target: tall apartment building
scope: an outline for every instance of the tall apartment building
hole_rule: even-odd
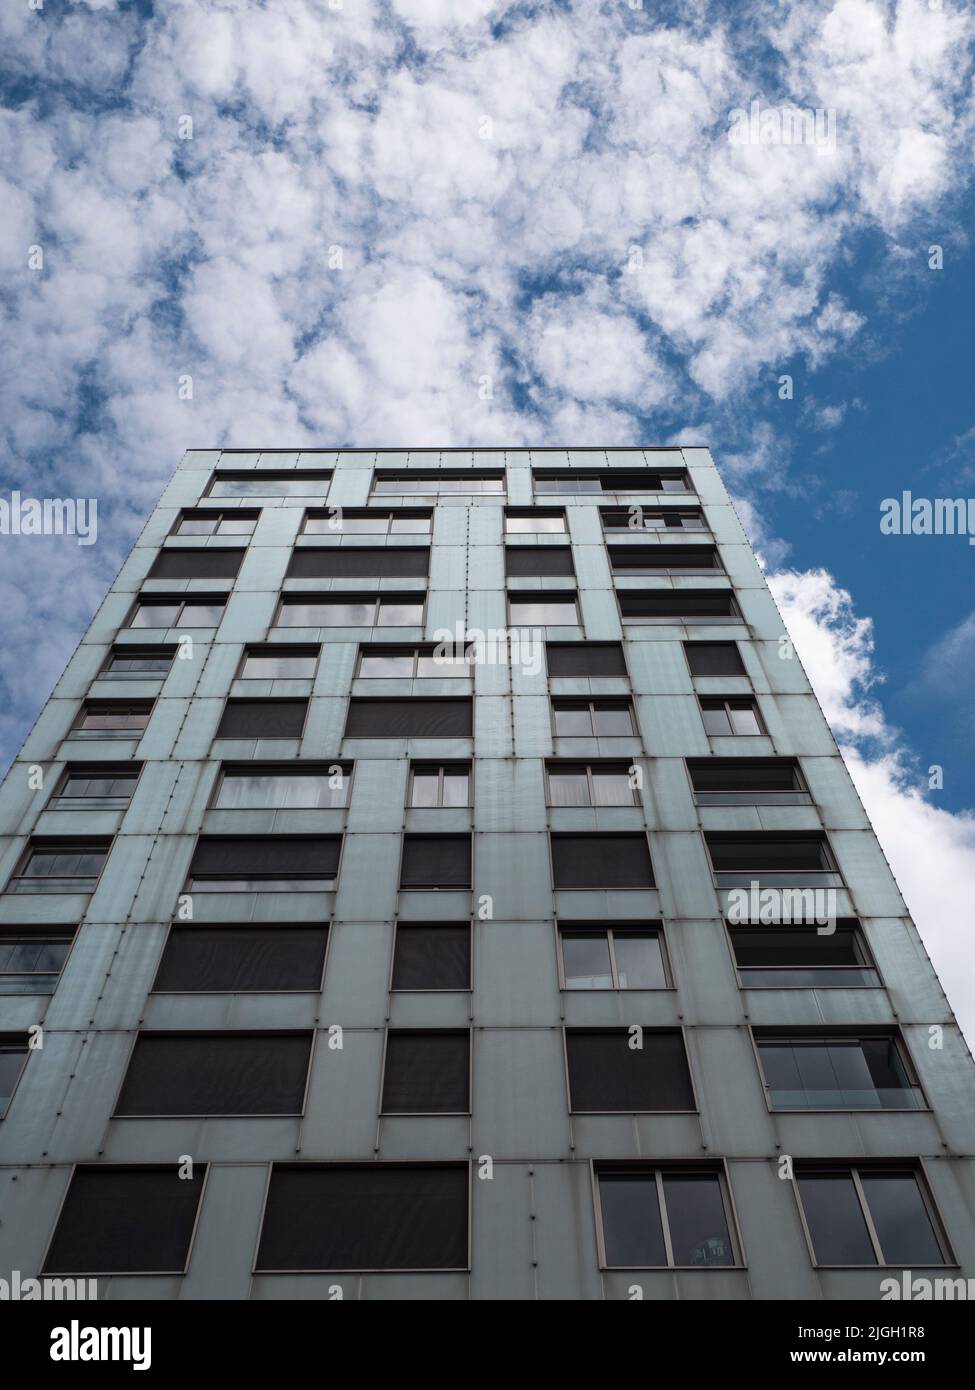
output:
[[[878,1298],[885,1276],[975,1276],[975,1088],[970,1057],[707,450],[193,451],[186,455],[3,784],[0,804],[0,1275],[96,1277],[101,1298],[623,1299]]]

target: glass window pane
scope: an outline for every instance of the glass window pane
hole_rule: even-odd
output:
[[[312,678],[315,673],[317,658],[311,655],[265,655],[251,654],[246,656],[241,673],[242,678],[262,678],[266,679],[283,678]]]
[[[731,734],[731,725],[727,714],[723,706],[721,707],[703,707],[702,714],[705,729],[709,736],[722,736]]]
[[[140,604],[132,618],[130,626],[137,628],[166,628],[175,624],[179,614],[180,606],[177,602],[173,604]]]
[[[667,983],[664,968],[660,940],[657,935],[613,932],[613,942],[619,987],[625,989],[664,989]]]
[[[628,774],[600,772],[594,770],[592,775],[593,793],[593,801],[596,806],[634,805],[634,794],[629,782]]]
[[[26,1054],[23,1049],[11,1050],[0,1050],[0,1117],[4,1114],[11,1098],[24,1063]]]
[[[754,708],[741,706],[730,706],[729,713],[733,735],[757,735],[762,732]]]
[[[199,628],[213,628],[219,626],[223,613],[223,605],[188,602],[184,605],[179,621],[180,626]]]
[[[592,736],[592,719],[588,706],[563,706],[555,708],[554,714],[556,735],[565,737]]]
[[[216,528],[217,534],[222,535],[250,534],[254,531],[256,524],[255,518],[239,517],[222,517]]]
[[[389,678],[412,677],[414,668],[414,658],[412,654],[394,655],[364,654],[360,660],[360,678]]]
[[[465,657],[422,655],[417,660],[417,677],[422,678],[467,678],[470,674],[470,663]]]
[[[511,623],[519,625],[576,625],[578,617],[575,603],[570,601],[544,600],[537,601],[518,599],[511,599]]]
[[[868,1207],[886,1264],[914,1266],[942,1264],[944,1257],[914,1173],[879,1172],[873,1173],[861,1172],[861,1181]]]
[[[208,535],[213,533],[217,523],[216,518],[184,518],[180,523],[177,531],[178,535]]]
[[[469,805],[469,779],[467,773],[445,773],[443,780],[443,793],[442,804],[446,807],[465,807]]]
[[[299,608],[304,608],[308,616],[306,625],[339,626],[372,626],[376,605],[372,602],[349,602],[347,603],[330,603],[302,605],[295,605]]]
[[[811,1238],[817,1263],[831,1265],[874,1265],[876,1260],[852,1177],[849,1173],[825,1173],[821,1174],[800,1174],[797,1180],[804,1214]]]
[[[583,807],[590,805],[589,787],[585,771],[578,772],[549,772],[550,803],[552,806]]]
[[[429,533],[432,521],[427,517],[417,517],[402,516],[391,518],[390,529],[393,534],[421,534]]]
[[[412,807],[434,807],[438,806],[439,788],[439,773],[419,773],[414,773],[413,780],[411,803]]]
[[[600,1203],[606,1264],[617,1267],[665,1266],[667,1262],[655,1179],[653,1173],[609,1175],[604,1173],[599,1178]]]
[[[736,1263],[718,1178],[712,1174],[664,1174],[664,1191],[674,1264],[680,1266],[727,1266]]]
[[[563,933],[561,937],[565,988],[574,990],[611,989],[613,985],[607,932],[596,932],[591,934],[575,933]]]
[[[380,627],[397,626],[422,625],[423,619],[423,603],[398,603],[386,601],[381,601],[378,624]]]
[[[595,705],[593,715],[596,735],[601,737],[624,736],[631,735],[633,731],[631,716],[629,708],[625,706],[613,706]]]

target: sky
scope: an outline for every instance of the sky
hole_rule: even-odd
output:
[[[16,752],[186,447],[708,444],[731,491],[949,997],[975,1037],[975,973],[963,947],[975,861],[974,552],[964,535],[882,534],[885,498],[975,495],[975,428],[968,329],[975,315],[973,45],[975,17],[954,0],[832,0],[654,3],[649,0],[375,0],[3,0],[0,32],[0,495],[98,499],[98,538],[0,536],[0,766]]]

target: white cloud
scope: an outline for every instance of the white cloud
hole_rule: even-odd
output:
[[[968,1037],[975,1038],[975,976],[968,930],[968,902],[975,877],[975,812],[951,813],[924,797],[909,772],[910,757],[870,693],[880,678],[874,667],[871,620],[856,617],[851,597],[826,571],[800,572],[787,571],[769,576],[769,584],[813,688],[836,735],[854,783],[959,1022]]]

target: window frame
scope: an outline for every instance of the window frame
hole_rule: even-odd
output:
[[[22,1061],[4,1106],[0,1111],[0,1125],[7,1118],[21,1084],[31,1052],[30,1037],[26,1030],[22,1032],[6,1029],[0,1032],[0,1053],[17,1055],[22,1052]]]
[[[335,832],[286,834],[232,834],[208,832],[201,832],[196,835],[184,879],[182,894],[207,893],[245,893],[252,894],[294,892],[332,893],[337,891],[343,863],[347,836],[343,829]],[[334,876],[328,887],[303,887],[304,883],[318,885],[323,880],[306,878],[275,878],[204,879],[200,882],[233,883],[257,883],[257,887],[236,888],[223,886],[212,889],[191,886],[196,882],[192,873],[193,859],[202,840],[243,839],[339,839],[339,849]],[[260,885],[267,883],[279,883],[288,882],[288,888],[268,888]]]
[[[434,499],[433,505],[445,498],[456,497],[495,497],[507,500],[508,493],[506,468],[472,468],[374,468],[370,481],[369,501],[380,500],[384,502],[391,497],[403,496],[413,498],[429,497]],[[442,493],[435,485],[426,492],[421,491],[402,493],[382,490],[379,485],[384,482],[403,482],[410,480],[435,484],[442,480],[463,482],[468,476],[474,481],[500,481],[501,485],[499,489],[448,489]]]
[[[220,762],[210,795],[205,809],[224,812],[243,811],[310,811],[314,812],[333,811],[339,812],[349,810],[356,760],[343,758],[337,758],[329,762],[324,762],[298,759],[282,762],[257,760],[241,762],[231,759]],[[260,807],[223,807],[218,804],[219,795],[226,775],[277,776],[329,776],[328,767],[341,766],[347,787],[347,796],[343,805],[322,807],[294,807],[282,806]]]
[[[72,739],[82,736],[87,740],[94,741],[101,738],[141,740],[146,732],[155,707],[155,698],[137,698],[128,700],[93,697],[85,697],[81,702],[75,718],[65,738]],[[101,728],[84,726],[85,718],[99,714],[146,714],[146,723],[141,726],[124,726]]]
[[[680,543],[649,545],[622,545],[609,541],[606,546],[607,555],[614,582],[620,579],[648,577],[707,577],[727,575],[718,546],[715,542]],[[643,556],[649,550],[661,556],[661,563],[654,565],[647,560],[643,565],[621,565],[620,561],[627,551],[640,552]],[[694,549],[714,561],[710,566],[702,564],[697,567],[687,563],[687,553]],[[683,554],[685,562],[681,564],[665,563],[669,552],[679,552]]]
[[[502,543],[504,574],[506,587],[513,581],[526,581],[531,582],[555,580],[561,583],[577,583],[577,577],[573,547],[567,536],[565,542],[546,545],[528,543],[514,544],[508,543],[506,532]],[[532,556],[560,553],[568,556],[568,570],[554,574],[548,574],[541,570],[526,574],[512,573],[509,567],[510,559],[513,552],[519,554],[528,554]],[[508,590],[509,600],[524,601],[528,594],[534,595],[538,592],[543,598],[549,591],[544,588],[540,591],[524,589]],[[578,591],[576,597],[576,609],[578,614]]]
[[[425,585],[429,584],[432,544],[403,545],[395,543],[375,545],[360,542],[345,544],[310,544],[295,546],[291,549],[284,577],[286,581],[302,582],[363,581],[367,583],[397,580]],[[380,567],[367,574],[335,572],[311,575],[292,572],[295,562],[301,563],[300,557],[321,554],[332,556],[341,556],[370,554],[376,558],[377,566],[382,564],[380,557],[401,553],[425,556],[426,564],[421,573],[407,574],[383,573]],[[297,591],[288,590],[290,596]],[[380,591],[379,598],[384,597]]]
[[[772,1115],[794,1115],[801,1116],[817,1114],[850,1115],[896,1115],[932,1113],[932,1109],[900,1027],[896,1024],[846,1028],[831,1024],[818,1028],[807,1026],[773,1026],[748,1023],[748,1030],[768,1113]],[[892,1042],[909,1084],[904,1090],[917,1096],[921,1103],[911,1106],[886,1107],[838,1106],[784,1107],[773,1105],[760,1050],[760,1042],[793,1042],[806,1040],[812,1043],[843,1043],[860,1042],[871,1038]]]
[[[172,669],[173,663],[177,658],[179,648],[174,644],[161,644],[155,647],[150,646],[140,647],[133,644],[115,644],[109,650],[105,663],[100,669],[95,680],[165,681]],[[112,671],[111,666],[116,659],[128,660],[153,657],[160,658],[168,655],[169,665],[165,671]]]
[[[275,643],[245,643],[233,680],[262,681],[304,680],[314,683],[320,670],[322,655],[322,644],[290,644],[293,650],[288,650],[289,644]],[[270,658],[277,657],[314,658],[314,669],[311,675],[303,676],[249,676],[245,674],[245,667],[249,658],[263,656]]]
[[[745,738],[770,737],[756,694],[731,695],[727,696],[717,695],[703,695],[697,692],[697,696],[704,734],[708,739],[723,738]],[[747,704],[755,716],[758,727],[758,733],[738,734],[733,730],[730,710],[736,702],[741,706]],[[717,706],[720,702],[730,728],[727,733],[712,733],[708,730],[704,715],[708,705]]]
[[[626,625],[688,628],[747,626],[747,621],[738,602],[734,587],[729,584],[706,589],[666,588],[621,588],[614,583],[612,591],[616,599],[618,618],[625,635]],[[670,614],[651,615],[639,614],[628,615],[624,612],[623,600],[627,598],[661,596],[696,597],[700,595],[727,595],[729,612],[716,614],[697,614],[684,611]],[[722,571],[709,572],[721,577]]]
[[[893,1173],[910,1173],[914,1179],[922,1205],[930,1221],[935,1240],[942,1252],[943,1264],[924,1268],[958,1268],[959,1263],[929,1182],[924,1158],[886,1159],[872,1159],[866,1156],[853,1159],[831,1158],[820,1161],[804,1159],[794,1163],[790,1181],[801,1227],[812,1269],[876,1270],[881,1269],[903,1270],[910,1266],[879,1261],[872,1264],[840,1264],[818,1261],[798,1182],[802,1176],[841,1174],[851,1178],[868,1237],[875,1254],[883,1254],[867,1199],[862,1187],[861,1172],[865,1171],[872,1174]]]
[[[702,838],[707,855],[713,885],[719,893],[738,887],[749,887],[754,880],[761,885],[797,890],[834,889],[838,891],[846,887],[845,881],[825,830],[820,827],[816,830],[802,831],[755,830],[737,831],[702,830]],[[744,867],[719,869],[715,865],[712,853],[712,842],[725,843],[730,840],[756,838],[761,844],[816,840],[825,863],[817,869]]]
[[[377,1115],[379,1121],[401,1118],[471,1117],[473,1111],[474,1083],[474,1061],[473,1028],[469,1023],[467,1027],[443,1026],[394,1025],[387,1022],[384,1028],[382,1059],[380,1073]],[[384,1100],[389,1042],[391,1034],[403,1034],[424,1035],[441,1033],[456,1037],[467,1036],[467,1108],[460,1110],[425,1110],[413,1111],[384,1109]]]
[[[200,499],[216,498],[220,503],[235,498],[265,497],[284,502],[290,502],[300,498],[310,499],[319,495],[316,491],[302,492],[276,492],[230,493],[224,494],[216,493],[214,489],[220,481],[246,482],[258,479],[280,482],[299,479],[326,484],[321,494],[321,502],[315,505],[322,505],[327,498],[334,474],[334,469],[321,470],[300,468],[286,469],[236,469],[214,468]]]
[[[440,679],[459,680],[472,680],[475,661],[473,644],[465,648],[468,671],[466,675],[443,676],[425,676],[418,673],[419,659],[434,657],[438,643],[421,643],[409,645],[359,643],[353,680],[384,680],[395,681]],[[404,658],[408,656],[412,659],[412,669],[409,675],[389,676],[369,676],[362,672],[363,659],[374,658],[381,659],[385,656]]]
[[[406,507],[387,510],[383,507],[345,507],[339,504],[335,507],[306,507],[298,536],[345,535],[371,536],[416,535],[433,536],[433,509],[429,507],[410,508]],[[308,521],[328,520],[337,515],[355,520],[371,517],[385,520],[387,526],[382,530],[345,531],[344,526],[337,526],[322,530],[308,531],[307,526]],[[426,519],[429,524],[426,531],[393,531],[392,522],[404,516],[415,520]]]
[[[400,848],[396,890],[397,894],[418,892],[427,893],[472,893],[474,884],[474,836],[473,831],[448,832],[438,837],[430,831],[403,831],[400,835]],[[466,840],[468,848],[468,881],[466,885],[456,884],[403,884],[403,872],[408,840],[417,839]]]
[[[619,696],[597,696],[583,697],[550,695],[550,720],[551,736],[553,740],[561,739],[588,738],[592,739],[623,738],[640,738],[635,716],[635,709],[632,696],[628,694]],[[630,717],[631,732],[627,734],[596,734],[594,713],[596,705],[619,708],[625,705]],[[591,732],[587,734],[572,735],[558,732],[556,724],[557,705],[581,708],[587,707],[589,711]]]
[[[614,760],[563,760],[555,758],[545,758],[544,771],[546,802],[548,808],[562,811],[583,810],[601,810],[643,805],[638,787],[629,788],[631,801],[609,802],[599,802],[595,799],[593,777],[602,771],[608,775],[623,775],[629,777],[633,768],[638,766],[633,759],[624,770],[621,762]],[[569,806],[553,801],[550,779],[551,773],[568,775],[581,769],[585,773],[587,786],[588,804],[581,806]]]
[[[607,524],[608,520],[624,512],[631,516],[637,508],[617,505],[599,507],[601,527],[605,535],[634,534],[640,535],[671,532],[678,530],[691,534],[712,533],[702,505],[698,503],[697,507],[663,507],[658,504],[647,507],[640,506],[639,511],[645,516],[664,519],[670,516],[677,518],[680,524],[670,527],[666,523],[662,526],[646,526],[645,521],[639,526],[615,526]],[[698,519],[703,523],[700,527],[687,527],[682,523],[687,516]]]
[[[139,592],[135,596],[133,604],[120,631],[155,631],[159,632],[172,631],[184,626],[192,633],[216,632],[225,616],[230,589],[219,593],[200,593],[187,591],[174,595]],[[135,625],[134,620],[141,608],[166,607],[178,604],[178,612],[174,621],[163,626]],[[187,606],[220,607],[222,611],[218,622],[211,627],[184,623],[183,619]]]
[[[50,971],[17,972],[0,968],[0,997],[49,997],[54,994],[73,951],[75,943],[80,932],[80,924],[71,928],[54,924],[23,924],[5,923],[0,929],[0,945],[12,938],[18,941],[27,941],[35,938],[41,942],[54,940],[60,943],[67,940],[68,948],[63,963],[55,976],[50,991],[31,991],[9,990],[3,987],[4,979],[20,974],[27,975],[47,974],[52,975]]]
[[[179,1270],[136,1270],[132,1271],[88,1269],[82,1272],[73,1270],[70,1275],[62,1271],[48,1269],[48,1261],[73,1184],[76,1172],[82,1170],[111,1171],[153,1170],[169,1172],[174,1166],[170,1164],[147,1162],[94,1162],[76,1161],[70,1164],[69,1178],[57,1207],[55,1217],[39,1268],[40,1276],[84,1278],[133,1278],[184,1277],[188,1272],[193,1253],[211,1166],[211,1160],[204,1160],[195,1165],[203,1169],[196,1209],[183,1267]]]
[[[138,787],[144,767],[143,761],[130,761],[114,763],[66,762],[45,806],[45,810],[61,811],[71,813],[79,810],[98,811],[119,811],[123,813],[127,810]],[[73,777],[87,775],[94,778],[109,777],[131,782],[132,790],[123,804],[110,805],[100,804],[109,801],[121,802],[121,798],[111,797],[65,798],[63,790]],[[131,771],[132,776],[126,776],[124,771]],[[79,803],[71,806],[72,801]]]
[[[615,920],[610,923],[588,922],[562,918],[555,918],[556,955],[560,994],[573,995],[654,993],[675,992],[676,986],[668,950],[664,925],[661,920],[638,921]],[[605,933],[608,938],[608,949],[613,982],[611,986],[575,990],[567,987],[563,950],[563,935]],[[665,984],[651,989],[644,987],[633,989],[621,986],[618,981],[618,971],[613,938],[617,931],[624,936],[655,936],[658,942]]]
[[[213,744],[229,741],[237,741],[242,742],[284,740],[302,742],[306,733],[311,704],[311,696],[251,696],[247,695],[235,696],[229,693],[225,698],[212,740]],[[291,704],[304,703],[304,714],[300,731],[296,733],[236,734],[225,734],[220,732],[222,724],[227,712],[232,706],[261,704],[266,705],[273,705],[283,703]]]
[[[398,915],[393,924],[393,936],[387,980],[387,995],[413,995],[434,994],[441,995],[472,994],[474,987],[475,960],[473,922],[470,918],[427,921],[407,919],[403,920]],[[445,927],[466,927],[468,934],[468,983],[466,987],[458,988],[429,987],[425,988],[398,988],[393,985],[397,945],[400,928],[428,927],[435,930]],[[471,1059],[473,1064],[473,1046],[471,1046]],[[473,1074],[470,1082],[473,1088]]]
[[[95,892],[108,862],[114,843],[115,835],[89,837],[79,836],[41,836],[31,835],[19,857],[15,861],[14,868],[4,885],[3,892],[26,893],[33,892],[57,894],[57,893],[90,895]],[[71,877],[58,875],[25,875],[23,871],[31,861],[36,851],[44,852],[57,846],[68,847],[75,851],[87,848],[103,848],[103,859],[97,875],[92,880],[86,877],[84,881],[92,886],[55,889],[18,889],[11,886],[22,881],[44,883],[54,878]],[[81,882],[81,876],[75,876],[73,882]]]
[[[125,1062],[108,1117],[112,1122],[132,1120],[195,1121],[222,1120],[305,1119],[312,1072],[320,1028],[314,1023],[307,1027],[262,1026],[221,1028],[217,1027],[147,1027],[141,1024],[136,1027],[128,1044]],[[118,1108],[135,1052],[142,1037],[209,1038],[225,1039],[236,1037],[252,1038],[266,1036],[309,1037],[310,1041],[300,1108],[292,1112],[158,1112],[119,1112]]]
[[[568,1034],[617,1032],[624,1039],[630,1030],[627,1025],[616,1022],[608,1023],[570,1023],[563,1021],[560,1026],[562,1045],[567,1113],[570,1121],[577,1116],[600,1116],[611,1117],[701,1115],[700,1096],[687,1042],[687,1025],[682,1021],[675,1024],[648,1025],[639,1023],[642,1037],[648,1034],[680,1036],[693,1104],[691,1109],[615,1110],[598,1110],[577,1107],[573,1103],[570,1081]]]
[[[602,831],[598,830],[564,830],[551,828],[547,829],[550,876],[553,894],[584,892],[610,892],[614,893],[647,892],[659,893],[659,887],[657,883],[649,831],[644,824],[631,830]],[[635,885],[574,885],[570,887],[557,884],[555,870],[554,838],[581,837],[593,838],[643,838],[646,846],[651,879],[650,883]]]
[[[686,464],[656,466],[645,463],[641,465],[622,466],[618,468],[598,467],[586,467],[578,468],[533,466],[531,470],[532,498],[560,495],[618,496],[623,495],[697,495]],[[598,488],[583,489],[581,495],[575,489],[539,488],[538,484],[545,481],[568,482],[575,479],[598,481]],[[646,487],[605,487],[602,480],[620,481],[614,474],[627,479],[639,476],[644,470],[648,476]],[[680,488],[668,488],[661,485],[669,480],[683,480],[685,485]],[[653,486],[655,480],[662,486]]]
[[[591,1190],[596,1237],[598,1267],[603,1272],[652,1270],[729,1272],[748,1270],[747,1260],[726,1158],[722,1157],[716,1160],[689,1160],[589,1159]],[[613,1265],[608,1263],[599,1179],[602,1172],[608,1173],[653,1175],[656,1183],[658,1207],[665,1250],[671,1261],[665,1265]],[[669,1217],[663,1197],[663,1178],[669,1174],[676,1176],[695,1176],[708,1175],[716,1178],[734,1258],[734,1262],[724,1265],[679,1265],[674,1263]]]
[[[426,620],[427,591],[403,593],[381,592],[365,594],[332,590],[318,592],[288,590],[280,594],[268,632],[292,630],[376,630],[424,628]],[[281,624],[279,620],[284,609],[301,604],[338,607],[356,603],[372,605],[371,621],[365,624],[349,623],[325,623]],[[381,624],[379,620],[383,603],[395,606],[420,606],[421,612],[417,621],[401,624]]]
[[[729,641],[720,640],[684,638],[681,642],[682,651],[691,681],[702,680],[727,679],[748,679],[748,670],[741,652],[738,639],[733,639]],[[692,667],[688,649],[698,646],[716,647],[718,646],[734,648],[741,669],[733,673],[713,674],[695,673]]]
[[[466,762],[462,760],[438,762],[421,759],[411,759],[409,764],[405,807],[405,811],[432,811],[436,810],[461,811],[472,809],[474,804],[473,791],[474,768],[473,760]],[[438,775],[438,799],[436,806],[417,806],[412,803],[415,775],[418,770],[430,777],[435,769]],[[460,806],[445,806],[443,802],[444,782],[445,776],[458,776],[462,770],[467,779],[467,801]]]
[[[504,512],[504,521],[502,531],[503,542],[508,536],[569,535],[565,508],[545,507],[506,506]],[[530,520],[536,517],[543,519],[558,519],[562,523],[560,527],[536,529],[509,529],[507,520]]]
[[[851,932],[856,946],[864,957],[862,964],[848,966],[832,965],[820,967],[831,970],[872,970],[876,977],[874,983],[860,983],[768,984],[752,983],[742,977],[742,969],[808,970],[818,968],[814,966],[739,966],[735,948],[734,935],[736,930],[768,931],[796,929],[785,924],[778,923],[764,924],[757,922],[729,922],[726,917],[723,922],[727,939],[729,953],[736,976],[739,989],[748,990],[755,989],[772,990],[869,989],[886,988],[884,977],[869,946],[862,924],[858,918],[837,919],[836,929]],[[799,924],[808,931],[816,930],[813,924]]]
[[[693,801],[697,807],[725,806],[810,806],[814,804],[799,758],[792,755],[747,758],[712,754],[708,757],[688,754],[683,760]],[[717,766],[728,763],[754,765],[759,763],[791,768],[795,779],[799,785],[789,790],[775,789],[706,790],[700,791],[694,785],[694,767]],[[710,797],[739,798],[724,800],[711,800]],[[732,735],[727,737],[756,737],[756,735]],[[708,735],[708,737],[726,737],[725,735]]]
[[[321,993],[327,973],[333,935],[333,923],[331,917],[320,921],[312,919],[304,921],[283,922],[278,920],[262,921],[253,920],[212,922],[202,921],[190,923],[172,920],[168,923],[163,945],[147,997],[157,996],[170,998],[227,997],[242,995],[248,998],[263,995],[307,996]],[[280,927],[325,931],[325,945],[321,973],[317,989],[283,989],[243,990],[239,988],[219,990],[189,990],[157,989],[157,983],[171,936],[176,931],[190,932],[199,928],[219,931],[246,930],[274,932]]]
[[[167,536],[184,540],[195,537],[200,540],[209,540],[221,535],[219,527],[224,520],[251,520],[253,524],[249,532],[238,531],[222,533],[228,536],[252,538],[261,515],[261,508],[214,508],[184,507],[180,508]],[[184,521],[200,521],[213,519],[215,523],[214,529],[209,532],[198,533],[188,532],[184,534],[180,531]],[[248,548],[245,543],[242,549]]]
[[[562,591],[543,589],[512,590],[507,588],[507,575],[505,581],[505,594],[508,624],[508,628],[541,629],[557,629],[579,628],[583,626],[580,610],[578,590]],[[532,619],[520,621],[515,618],[513,610],[514,605],[531,603],[537,606],[552,603],[567,604],[571,601],[575,616],[574,620],[568,621],[561,620],[555,621]],[[558,576],[561,580],[569,576]]]

